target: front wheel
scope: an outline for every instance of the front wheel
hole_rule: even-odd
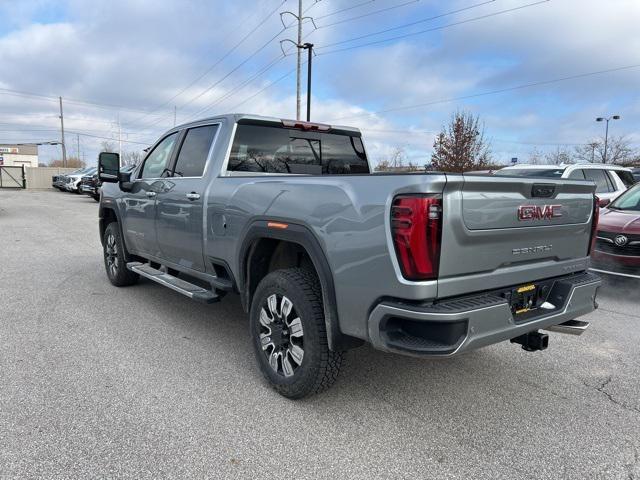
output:
[[[343,352],[330,351],[328,347],[320,284],[314,272],[303,268],[290,268],[272,272],[261,281],[256,290],[250,310],[250,327],[254,350],[261,372],[272,387],[282,395],[292,399],[297,399],[326,390],[336,381],[343,361]]]
[[[138,281],[139,275],[127,269],[124,254],[124,247],[117,222],[111,222],[105,230],[103,241],[103,248],[104,262],[107,275],[111,283],[116,286],[126,286],[134,284]]]

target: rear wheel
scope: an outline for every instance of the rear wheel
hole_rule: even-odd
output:
[[[313,271],[302,268],[290,268],[272,272],[263,279],[258,286],[253,299],[250,314],[250,328],[255,353],[261,372],[272,387],[285,397],[297,399],[326,390],[335,382],[343,361],[343,352],[330,351],[328,347],[320,284]]]
[[[139,275],[127,269],[126,265],[126,261],[124,257],[124,249],[120,232],[117,222],[111,222],[105,230],[103,241],[103,251],[105,267],[107,275],[111,283],[116,286],[126,286],[134,284],[138,281]]]

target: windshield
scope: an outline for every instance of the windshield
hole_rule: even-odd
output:
[[[540,169],[515,168],[513,169],[503,169],[496,172],[495,171],[495,175],[504,176],[536,177],[550,178],[560,178],[564,172],[564,168]]]
[[[628,190],[610,204],[609,208],[620,210],[640,211],[640,185],[636,185]]]

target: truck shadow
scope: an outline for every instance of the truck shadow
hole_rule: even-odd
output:
[[[354,405],[374,399],[418,405],[420,409],[448,403],[452,397],[456,402],[470,408],[477,404],[481,395],[494,402],[519,404],[523,395],[530,399],[532,391],[539,397],[542,391],[551,399],[562,398],[567,387],[565,377],[574,369],[565,358],[567,371],[560,372],[555,362],[563,362],[561,348],[553,349],[553,344],[547,352],[528,353],[507,342],[452,358],[438,359],[408,357],[377,351],[367,345],[347,352],[345,365],[337,384],[326,393],[301,402],[312,405],[327,402],[342,402]],[[240,304],[239,295],[227,295],[221,302],[211,305],[201,305],[165,290],[149,281],[141,281],[137,288],[147,290],[137,294],[138,298],[150,296],[151,303],[158,303],[164,317],[178,328],[188,340],[197,341],[199,345],[211,346],[207,361],[216,362],[222,354],[227,362],[234,362],[233,369],[255,382],[257,388],[267,388],[256,366],[248,330],[248,319]],[[569,381],[574,386],[583,386],[578,371]],[[278,396],[274,393],[274,401],[288,401]]]

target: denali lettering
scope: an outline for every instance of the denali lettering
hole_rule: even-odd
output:
[[[557,218],[562,216],[561,209],[561,205],[545,205],[541,206],[531,205],[523,205],[518,207],[518,211],[517,212],[519,221],[534,220]]]
[[[512,254],[515,255],[526,254],[530,254],[549,251],[553,248],[551,244],[549,245],[545,245],[529,247],[517,248],[512,250]]]

